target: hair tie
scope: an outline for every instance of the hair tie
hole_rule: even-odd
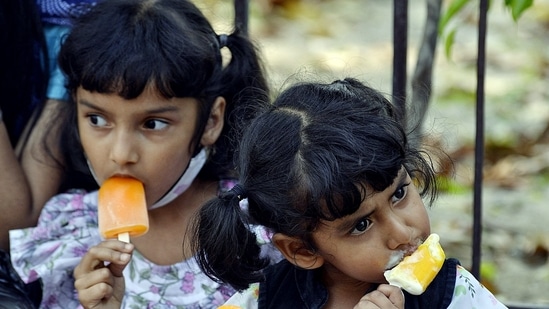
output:
[[[243,200],[243,199],[247,198],[247,193],[245,189],[240,184],[236,184],[233,188],[228,191],[235,195],[234,196],[238,197],[239,200]]]
[[[218,35],[218,40],[220,47],[220,49],[227,46],[228,36],[225,34],[220,34],[222,35]]]

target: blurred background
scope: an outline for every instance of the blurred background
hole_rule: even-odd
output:
[[[549,109],[549,0],[535,0],[516,22],[502,0],[493,0],[488,14],[485,93],[485,150],[483,192],[482,281],[502,301],[511,304],[549,305]],[[329,81],[349,76],[357,78],[390,95],[392,87],[393,27],[393,0],[250,0],[250,34],[260,47],[267,69],[272,88],[276,92],[290,82],[309,79]],[[456,31],[450,55],[446,55],[443,39],[439,40],[433,72],[433,91],[424,128],[432,142],[449,154],[454,163],[455,173],[448,178],[449,184],[430,211],[433,232],[437,232],[448,256],[459,258],[464,266],[469,268],[471,264],[475,121],[476,72],[478,29],[478,1],[471,1],[452,21]],[[426,16],[426,1],[409,0],[408,25],[408,75],[414,71]],[[193,0],[212,21],[220,34],[230,32],[233,24],[233,0]]]

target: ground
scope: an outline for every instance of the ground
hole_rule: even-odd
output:
[[[499,299],[509,304],[549,305],[549,265],[548,258],[549,238],[549,141],[536,141],[549,122],[549,0],[538,0],[517,22],[513,21],[509,12],[503,9],[502,1],[493,1],[488,17],[487,60],[485,91],[485,126],[486,154],[482,195],[483,217],[482,252],[483,278]],[[354,1],[322,0],[255,0],[250,3],[250,34],[259,46],[267,66],[270,81],[275,92],[294,80],[313,78],[327,81],[348,76],[356,77],[389,94],[391,90],[392,66],[392,0]],[[439,233],[447,255],[459,258],[464,266],[470,267],[474,170],[475,106],[477,43],[477,7],[473,6],[454,22],[457,30],[451,58],[446,57],[440,43],[434,73],[433,95],[425,127],[432,137],[454,159],[455,167],[451,190],[443,193],[430,210],[433,231]],[[425,16],[425,1],[409,0],[409,48],[408,72],[413,72]],[[195,0],[213,21],[219,33],[230,31],[232,24],[232,1]]]

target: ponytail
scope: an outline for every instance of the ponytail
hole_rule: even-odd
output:
[[[250,39],[238,30],[229,35],[223,34],[216,36],[218,48],[227,48],[230,52],[230,61],[221,69],[221,74],[215,83],[215,88],[212,92],[217,96],[222,95],[227,103],[225,109],[225,124],[219,137],[215,144],[216,150],[201,173],[205,175],[213,175],[221,178],[234,176],[234,154],[241,136],[242,129],[247,122],[252,119],[257,110],[256,106],[260,103],[269,102],[269,88],[264,73],[264,69],[257,49]]]
[[[261,250],[257,242],[257,237],[249,228],[247,216],[241,209],[239,203],[241,195],[231,189],[219,197],[211,200],[204,205],[199,212],[193,227],[193,236],[192,249],[196,254],[196,259],[200,267],[209,278],[220,283],[227,283],[237,290],[244,290],[252,283],[263,279],[262,269],[269,264],[268,260],[260,256]]]
[[[233,91],[232,96],[229,96],[228,100],[236,100],[240,99],[240,91],[259,90],[264,94],[268,94],[268,84],[264,74],[264,70],[259,52],[251,40],[239,30],[235,30],[232,34],[228,35],[223,34],[218,36],[218,41],[221,48],[224,47],[228,48],[231,53],[231,59],[225,68],[222,83],[227,91]]]

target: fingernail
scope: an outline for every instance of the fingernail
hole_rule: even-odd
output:
[[[130,260],[131,255],[126,253],[122,253],[120,256],[120,260],[124,262],[126,262]]]

